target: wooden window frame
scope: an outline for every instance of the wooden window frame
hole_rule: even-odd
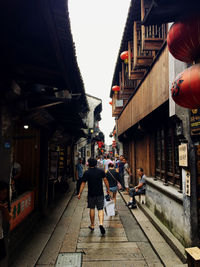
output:
[[[163,126],[157,129],[155,133],[155,179],[158,179],[163,181],[165,186],[166,185],[172,185],[182,190],[182,180],[181,171],[178,173],[176,173],[175,149],[175,130],[171,123],[170,125]],[[172,144],[172,172],[169,171],[168,166],[169,160],[168,162],[167,145],[167,128],[171,126],[172,132],[171,140]],[[162,147],[162,136],[161,131],[164,130],[164,157],[165,165],[163,169],[162,165],[162,152],[163,154]],[[158,131],[160,131],[160,136],[159,147],[158,149],[158,141],[157,139]],[[159,161],[159,165],[156,164],[158,163],[157,156],[157,152],[159,148],[159,151],[160,157]],[[176,182],[179,181],[179,183]]]

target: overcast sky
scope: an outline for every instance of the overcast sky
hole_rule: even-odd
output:
[[[76,47],[78,62],[84,82],[86,93],[93,95],[102,99],[103,103],[102,120],[100,123],[100,129],[104,132],[107,144],[111,144],[111,139],[109,138],[109,134],[112,130],[114,126],[114,118],[112,118],[112,107],[108,104],[111,100],[109,96],[114,70],[125,24],[130,3],[130,0],[69,0],[69,10],[73,37]]]

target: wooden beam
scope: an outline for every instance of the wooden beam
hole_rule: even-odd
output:
[[[144,36],[143,45],[143,50],[146,51],[155,51],[160,50],[163,44],[164,40],[161,38],[145,38]]]
[[[139,70],[135,70],[131,72],[131,74],[130,79],[133,80],[141,80],[143,77],[145,73],[145,70],[143,69],[137,69]]]
[[[146,56],[140,55],[142,56],[137,56],[136,59],[134,66],[136,68],[146,68],[151,65],[151,64],[153,61],[153,56]]]

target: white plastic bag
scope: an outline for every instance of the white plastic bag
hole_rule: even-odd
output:
[[[115,216],[115,204],[113,200],[107,201],[106,202],[106,198],[104,204],[105,211],[107,216]]]

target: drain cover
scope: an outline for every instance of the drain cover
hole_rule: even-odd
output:
[[[81,267],[82,265],[82,253],[60,253],[58,256],[57,263],[56,261],[56,266],[54,267]]]

